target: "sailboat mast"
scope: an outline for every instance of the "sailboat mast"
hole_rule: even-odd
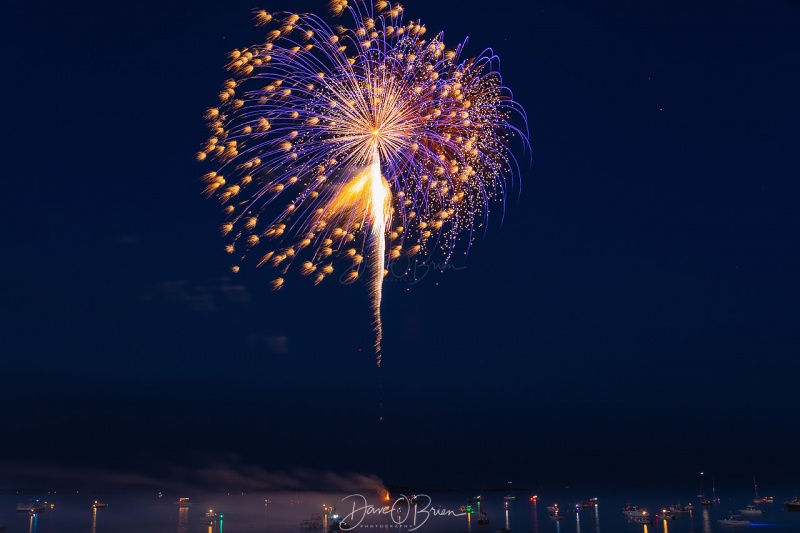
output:
[[[717,500],[715,489],[715,480],[713,476],[712,477],[712,502],[714,503],[718,503]]]
[[[704,473],[702,472],[700,473],[701,477],[701,490],[699,495],[698,496],[703,500],[705,500],[704,483]]]

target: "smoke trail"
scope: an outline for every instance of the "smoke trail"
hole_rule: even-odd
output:
[[[4,482],[22,486],[47,487],[51,486],[97,490],[144,489],[182,491],[194,490],[207,491],[233,490],[240,491],[281,491],[285,490],[357,492],[364,491],[380,493],[386,490],[383,481],[374,474],[355,472],[336,472],[300,467],[269,471],[258,465],[244,462],[236,457],[218,457],[212,454],[189,452],[185,458],[190,464],[181,464],[151,460],[146,467],[139,466],[135,469],[120,469],[94,464],[62,465],[44,462],[29,463],[0,461],[0,468],[3,472]]]

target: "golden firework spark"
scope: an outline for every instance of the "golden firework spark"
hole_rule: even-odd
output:
[[[352,284],[366,269],[370,282],[376,333],[375,352],[380,366],[382,330],[380,315],[382,282],[391,260],[442,252],[445,264],[452,259],[460,239],[471,245],[477,228],[486,222],[492,202],[505,200],[506,178],[518,170],[507,146],[512,134],[527,144],[526,133],[511,124],[513,114],[525,125],[525,113],[513,99],[496,71],[497,57],[489,50],[467,60],[460,59],[465,42],[448,49],[441,33],[425,40],[426,28],[419,20],[404,20],[404,7],[381,0],[373,6],[361,1],[331,0],[329,7],[334,15],[351,14],[353,26],[330,26],[318,15],[254,11],[256,25],[268,27],[264,43],[232,51],[227,69],[233,74],[221,87],[218,105],[205,113],[211,133],[196,159],[216,161],[217,167],[203,176],[205,194],[225,204],[222,233],[232,238],[225,249],[239,258],[233,270],[258,248],[256,263],[276,270],[271,286],[279,290],[290,267],[297,263],[299,273],[319,283],[342,268],[341,281]]]

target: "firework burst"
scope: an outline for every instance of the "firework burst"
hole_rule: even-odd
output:
[[[511,135],[527,144],[526,132],[511,124],[513,115],[525,126],[525,114],[502,83],[495,55],[488,49],[473,59],[460,59],[466,41],[448,49],[441,33],[426,39],[426,27],[418,20],[404,20],[404,7],[379,0],[374,6],[359,0],[332,0],[328,6],[335,16],[350,14],[353,27],[329,26],[319,15],[254,11],[256,25],[267,26],[265,42],[229,53],[231,78],[224,82],[219,95],[220,104],[205,112],[211,134],[196,159],[214,161],[216,170],[204,174],[205,194],[222,202],[226,218],[221,231],[231,239],[225,250],[238,258],[232,268],[235,273],[248,257],[275,272],[271,287],[281,289],[286,274],[293,265],[317,284],[336,273],[342,282],[351,283],[363,276],[369,279],[375,323],[377,361],[380,366],[382,329],[380,317],[382,281],[392,260],[441,254],[445,263],[453,258],[459,241],[465,241],[464,254],[475,237],[476,229],[485,225],[491,203],[504,203],[507,179],[518,169],[508,147]]]

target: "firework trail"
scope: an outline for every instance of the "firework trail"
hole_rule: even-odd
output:
[[[446,265],[457,252],[457,242],[465,240],[464,255],[487,219],[492,202],[504,203],[507,179],[519,171],[508,145],[513,136],[527,147],[525,113],[502,82],[496,67],[500,61],[489,49],[467,60],[460,59],[466,41],[448,49],[441,33],[425,40],[426,28],[419,20],[404,21],[404,7],[381,0],[372,5],[360,0],[332,0],[329,5],[334,16],[349,13],[354,27],[330,26],[318,15],[254,11],[256,25],[271,27],[263,43],[230,52],[227,68],[232,74],[219,91],[220,105],[208,109],[205,116],[211,133],[196,159],[215,161],[217,170],[204,174],[205,194],[222,202],[227,219],[221,231],[232,238],[225,250],[239,259],[231,268],[235,273],[252,254],[257,265],[274,268],[273,289],[281,288],[292,265],[317,284],[341,268],[340,282],[352,283],[365,273],[368,277],[375,325],[375,354],[380,367],[382,331],[380,312],[383,280],[393,259],[426,260],[440,253]],[[513,126],[511,116],[517,116],[524,129]]]
[[[380,366],[381,361],[382,325],[380,314],[380,309],[382,297],[382,283],[384,275],[385,233],[390,221],[390,202],[391,192],[383,181],[381,174],[379,153],[377,145],[373,146],[372,162],[369,171],[373,221],[371,228],[372,247],[374,256],[372,266],[371,290],[375,331],[375,349],[377,366]]]

